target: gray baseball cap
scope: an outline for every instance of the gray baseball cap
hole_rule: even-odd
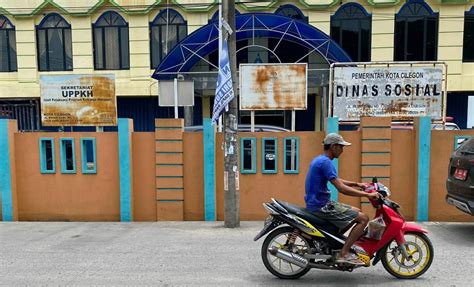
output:
[[[323,144],[328,145],[333,144],[337,144],[346,146],[350,146],[352,144],[350,143],[345,141],[342,136],[336,133],[329,133],[325,138],[323,142]]]

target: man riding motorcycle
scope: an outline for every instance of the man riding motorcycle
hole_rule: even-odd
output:
[[[370,199],[376,199],[381,196],[377,193],[366,193],[359,190],[366,186],[361,183],[353,182],[339,178],[336,169],[332,163],[333,158],[337,158],[342,154],[344,146],[349,146],[352,144],[345,141],[341,135],[334,133],[330,133],[325,138],[323,142],[324,146],[324,153],[316,157],[312,160],[307,174],[305,187],[306,191],[305,195],[306,209],[319,217],[327,220],[339,228],[344,229],[355,220],[356,224],[348,236],[342,249],[335,262],[344,263],[355,265],[363,265],[364,263],[355,256],[349,252],[350,248],[363,233],[366,226],[369,220],[368,216],[356,208],[351,206],[330,200],[331,193],[327,186],[328,181],[332,183],[338,191],[346,195],[358,197],[366,197]]]

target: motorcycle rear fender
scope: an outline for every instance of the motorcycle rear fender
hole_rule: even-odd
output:
[[[282,223],[274,218],[272,218],[272,222],[269,224],[264,226],[264,228],[255,236],[254,241],[256,241],[267,234],[268,233],[274,229]]]

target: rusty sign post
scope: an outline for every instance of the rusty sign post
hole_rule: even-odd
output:
[[[240,110],[251,110],[251,126],[254,127],[254,110],[292,110],[292,117],[291,130],[295,132],[295,110],[303,110],[307,109],[307,80],[308,74],[307,63],[282,63],[278,64],[240,64]]]

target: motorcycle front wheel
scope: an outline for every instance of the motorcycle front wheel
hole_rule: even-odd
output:
[[[427,271],[432,264],[434,253],[432,243],[426,235],[421,233],[405,233],[405,247],[410,258],[406,258],[401,251],[395,240],[391,241],[387,247],[383,251],[382,260],[381,260],[384,267],[389,273],[397,278],[404,279],[413,279],[418,277]]]
[[[266,238],[262,245],[261,254],[264,265],[272,274],[281,279],[296,279],[306,274],[311,268],[303,268],[275,256],[268,252],[269,248],[277,247],[279,249],[301,255],[308,252],[311,248],[309,241],[300,235],[296,236],[294,244],[290,247],[288,244],[292,235],[294,229],[287,226],[285,227],[279,228],[271,232]]]

